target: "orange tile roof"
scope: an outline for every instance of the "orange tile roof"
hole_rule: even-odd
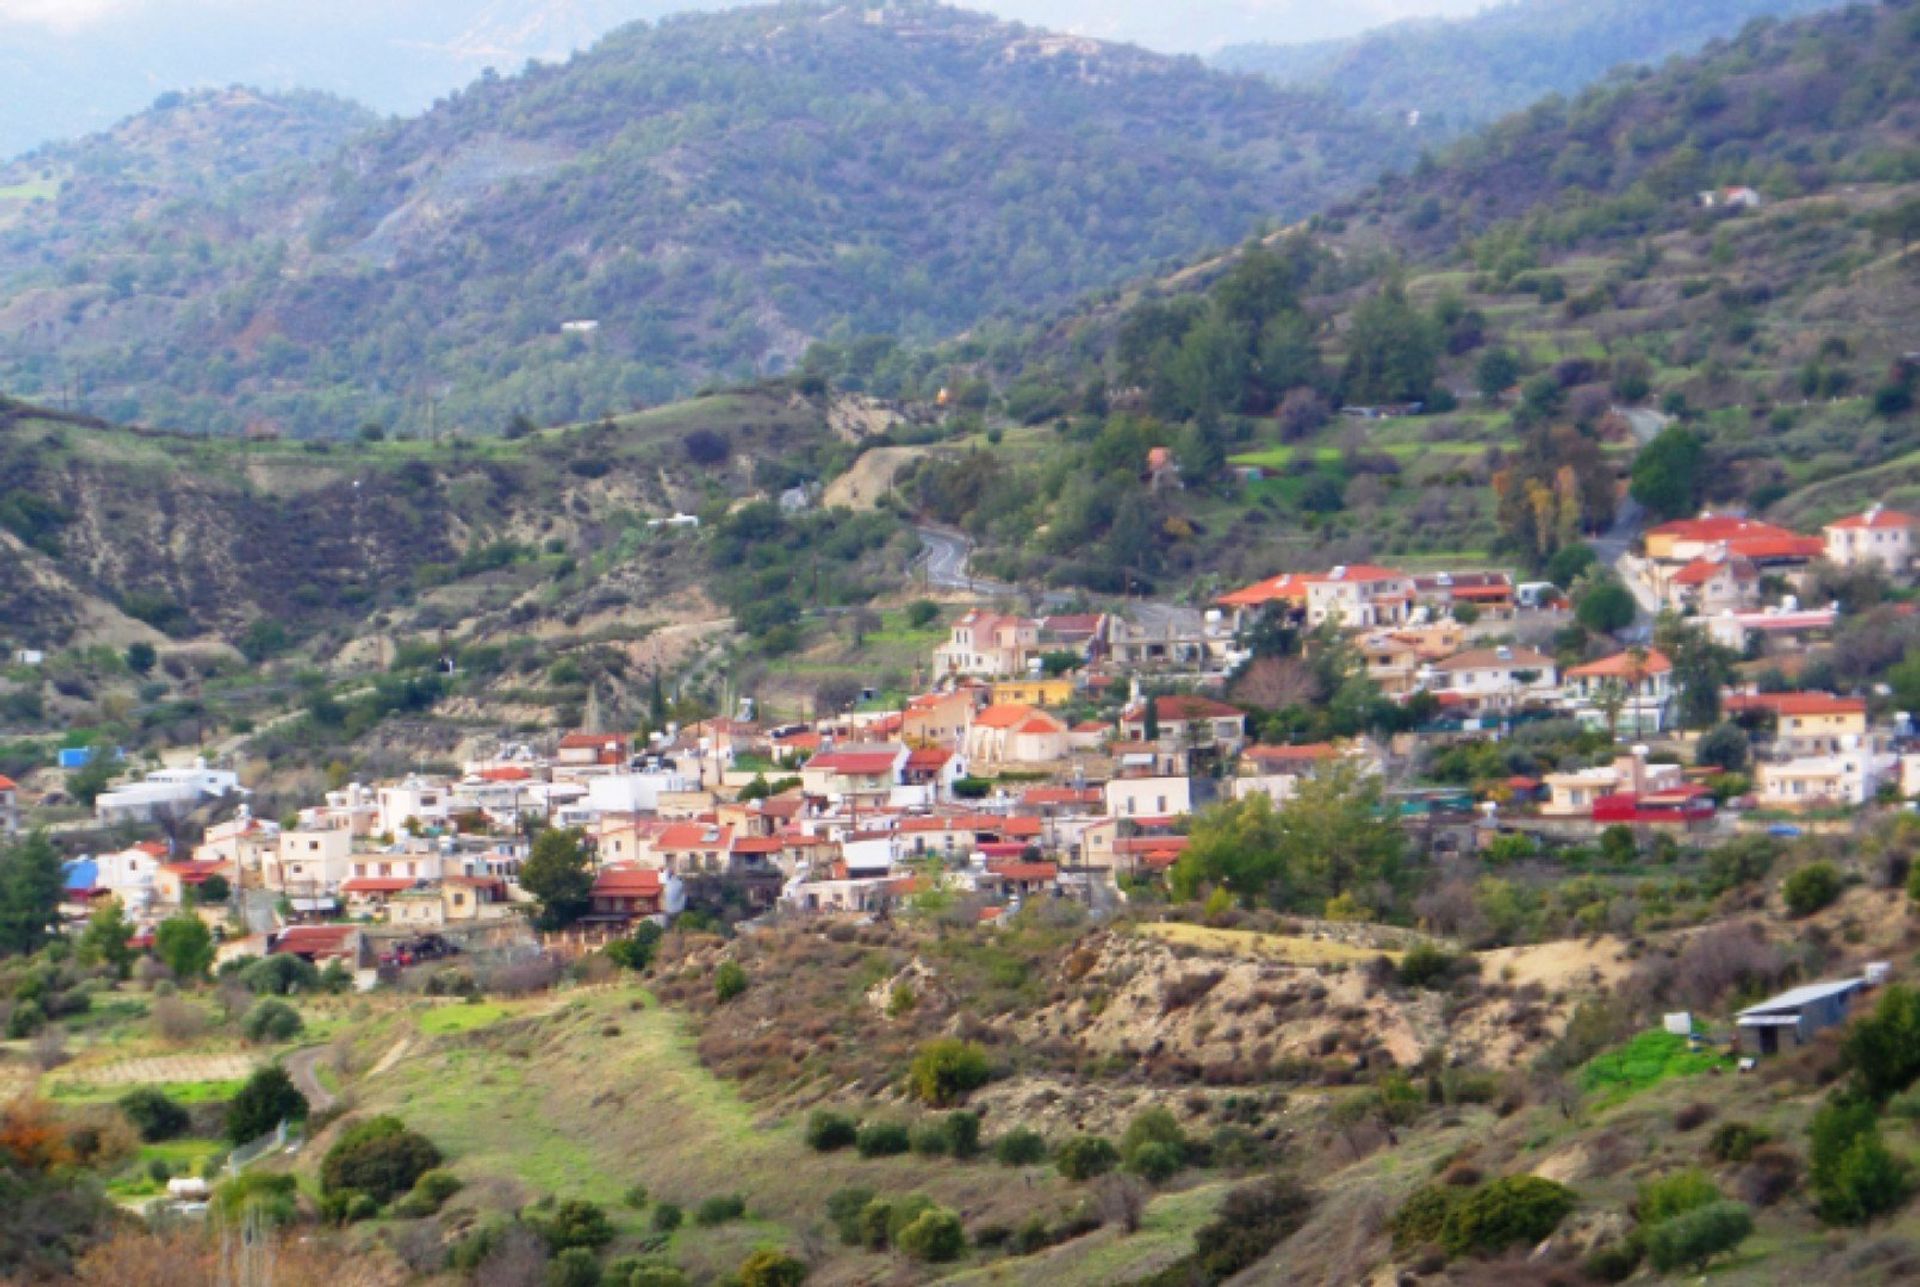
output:
[[[973,723],[979,727],[993,729],[1011,729],[1036,713],[1035,708],[1024,704],[996,704],[986,707],[974,716]]]
[[[1637,662],[1631,652],[1621,652],[1592,663],[1573,668],[1566,673],[1569,678],[1610,678],[1662,674],[1671,671],[1672,665],[1669,659],[1656,648],[1646,651],[1643,662]]]
[[[1728,697],[1723,705],[1730,714],[1754,711],[1769,711],[1777,715],[1794,716],[1823,715],[1864,715],[1868,708],[1864,698],[1841,697],[1823,692],[1787,692],[1768,694],[1737,694]]]
[[[1876,507],[1863,513],[1846,517],[1829,524],[1829,528],[1854,529],[1887,529],[1920,525],[1920,520],[1902,512]]]

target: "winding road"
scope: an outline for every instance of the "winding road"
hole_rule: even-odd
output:
[[[336,1096],[325,1088],[317,1077],[316,1068],[317,1062],[329,1049],[325,1046],[314,1046],[299,1050],[285,1057],[284,1066],[295,1086],[309,1102],[311,1113],[322,1113],[332,1108],[338,1102]]]
[[[1018,593],[1017,587],[989,579],[975,578],[970,575],[969,563],[973,545],[968,537],[950,530],[928,526],[915,527],[923,548],[918,561],[924,566],[926,582],[929,588],[967,592],[990,597],[1008,596]]]

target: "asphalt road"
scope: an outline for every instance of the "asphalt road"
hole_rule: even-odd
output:
[[[332,1108],[337,1101],[336,1097],[322,1085],[316,1074],[315,1067],[318,1061],[327,1051],[327,1047],[317,1046],[298,1050],[285,1059],[284,1066],[295,1087],[308,1099],[312,1112],[320,1113]]]

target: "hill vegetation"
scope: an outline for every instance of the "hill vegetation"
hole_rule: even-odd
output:
[[[297,436],[349,435],[366,422],[413,432],[438,423],[496,432],[516,413],[555,424],[656,403],[710,380],[785,367],[815,338],[883,333],[931,342],[996,315],[1046,308],[1240,237],[1264,219],[1298,217],[1412,156],[1406,134],[1364,125],[1326,99],[1133,49],[1038,32],[934,5],[755,8],[625,28],[569,63],[485,78],[421,116],[368,131],[324,161],[307,160],[268,183],[186,191],[162,210],[105,203],[56,163],[15,165],[0,184],[27,200],[0,241],[0,316],[19,319],[0,355],[0,380],[18,394],[45,398],[66,387],[107,417],[221,433],[260,423]],[[176,107],[76,153],[110,155],[173,125]],[[206,139],[190,134],[177,144],[190,157]]]
[[[1789,18],[1836,6],[1840,0],[1509,0],[1466,19],[1408,20],[1354,38],[1297,45],[1247,44],[1223,48],[1212,61],[1225,69],[1261,74],[1290,87],[1323,89],[1357,110],[1398,117],[1417,111],[1422,129],[1445,136],[1473,129],[1553,95],[1574,96],[1618,68],[1656,65],[1676,55],[1688,55],[1758,19]]]

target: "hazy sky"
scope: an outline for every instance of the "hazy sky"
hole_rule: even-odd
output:
[[[1203,51],[1240,40],[1305,40],[1347,34],[1399,18],[1421,15],[1460,15],[1484,7],[1488,0],[1140,0],[978,0],[972,6],[1024,21],[1172,50]],[[83,39],[114,19],[174,17],[187,24],[259,17],[266,10],[304,11],[303,17],[330,12],[348,22],[378,20],[382,13],[405,26],[413,11],[447,11],[441,0],[149,0],[0,0],[0,23]],[[553,20],[555,14],[569,26],[600,17],[644,16],[676,9],[719,7],[725,0],[496,0],[473,0],[468,7],[477,20],[491,11],[498,20],[515,11]]]

